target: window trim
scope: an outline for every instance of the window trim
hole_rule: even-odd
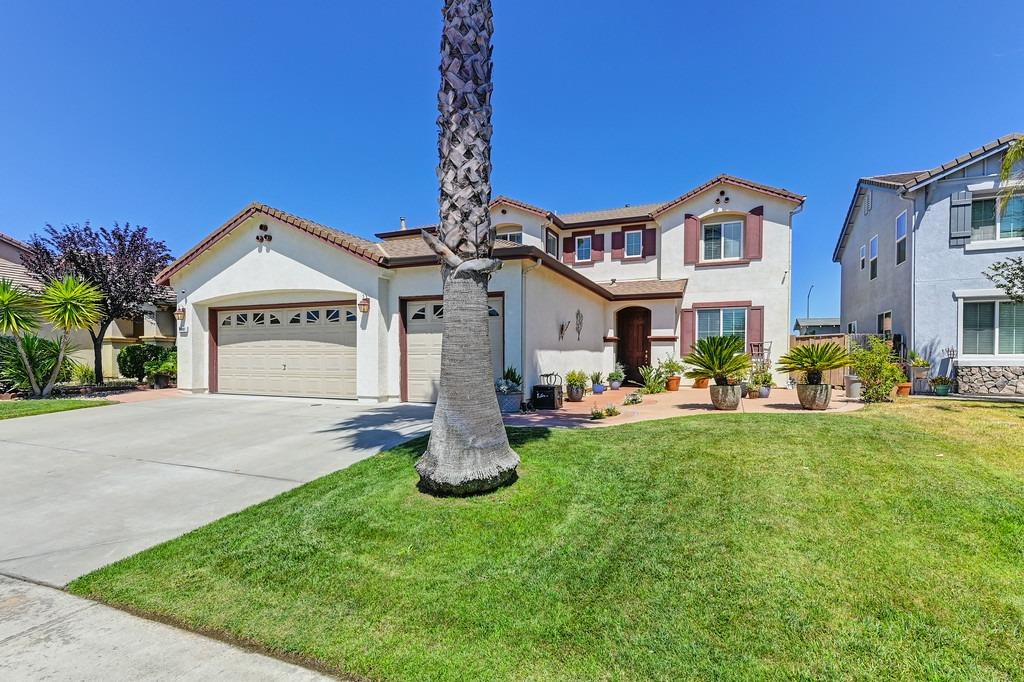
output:
[[[633,229],[623,230],[623,259],[640,259],[644,257],[644,228],[637,229]],[[639,235],[639,252],[635,254],[629,254],[629,236],[632,234]]]
[[[857,321],[852,321],[847,324],[847,334],[857,334]]]
[[[892,324],[892,309],[880,312],[876,316],[876,333],[887,340],[891,340],[893,335]],[[889,335],[888,337],[885,336],[884,321],[887,315],[890,323],[890,327],[888,331]],[[883,324],[879,325],[878,323],[879,319]]]
[[[745,259],[745,236],[746,225],[743,219],[738,218],[736,219],[722,219],[717,222],[704,222],[700,223],[700,244],[699,249],[700,263],[740,262]],[[727,224],[732,224],[736,223],[740,225],[739,242],[739,246],[740,252],[738,256],[732,256],[726,257],[724,246],[725,243],[724,228],[722,233],[722,256],[719,258],[707,258],[705,247],[705,233],[707,228],[716,226],[723,227]]]
[[[550,229],[545,229],[545,250],[548,255],[560,260],[559,245],[559,235]]]
[[[973,223],[972,226],[972,234],[970,242],[977,244],[991,244],[1002,241],[1024,239],[1024,235],[1018,236],[1001,236],[1004,211],[997,195],[983,195],[979,196],[972,196],[971,203],[972,219],[973,221],[973,208],[975,203],[983,201],[995,201],[995,218],[994,231],[995,237],[990,239],[975,239],[973,233]],[[1024,197],[1012,197],[1010,201],[1019,200],[1024,202]]]
[[[894,251],[895,265],[898,267],[907,261],[909,257],[908,249],[909,241],[908,242],[909,226],[908,222],[909,218],[908,210],[903,210],[896,218],[894,222],[894,234],[895,240]],[[899,237],[899,222],[901,217],[904,221],[904,233],[903,237]],[[901,241],[904,246],[904,255],[903,260],[899,260],[899,252]]]
[[[867,262],[867,256],[866,245],[861,245],[859,253],[860,257],[860,270],[865,270]]]
[[[574,236],[574,263],[589,263],[593,262],[593,234],[586,234]],[[586,259],[580,258],[580,244],[581,240],[588,240],[588,256]]]
[[[874,282],[878,277],[878,264],[879,242],[879,235],[874,235],[869,241],[869,250],[868,254],[869,258],[869,280]],[[872,251],[874,252],[874,256],[871,255]]]
[[[746,349],[749,335],[749,306],[733,306],[721,305],[723,306],[695,308],[693,322],[693,339],[694,343],[700,340],[700,314],[718,310],[718,332],[717,336],[723,336],[722,330],[724,326],[724,312],[727,311],[739,310],[743,311],[744,326],[743,343],[743,348]]]
[[[962,358],[972,363],[1003,361],[1011,361],[1017,364],[1024,360],[1024,353],[999,353],[1000,311],[1001,305],[1006,303],[1013,304],[1012,299],[984,296],[982,297],[958,297],[957,316],[957,356],[958,360]],[[964,306],[968,303],[994,303],[993,353],[966,354],[964,350],[965,335],[964,330]]]
[[[516,243],[522,245],[524,236],[523,230],[515,230],[503,232],[497,234],[497,238],[502,239]],[[510,238],[514,235],[518,235],[518,240]]]

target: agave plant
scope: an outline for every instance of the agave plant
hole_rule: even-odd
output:
[[[779,371],[802,373],[806,376],[806,383],[812,385],[818,385],[822,383],[823,373],[833,369],[845,367],[850,363],[849,353],[839,345],[833,342],[826,342],[796,346],[780,358],[778,365]]]
[[[53,370],[40,392],[43,397],[49,396],[60,375],[70,344],[71,333],[76,330],[90,329],[100,320],[102,296],[98,289],[90,284],[69,276],[62,279],[50,282],[44,289],[38,300],[41,317],[61,333],[59,341],[59,352]]]
[[[734,336],[706,337],[697,341],[692,352],[684,357],[683,361],[692,368],[685,373],[688,378],[699,379],[713,379],[716,385],[728,385],[730,377],[745,374],[749,369],[751,363],[750,356],[743,352],[744,342],[742,338]]]
[[[39,337],[33,334],[23,334],[20,338],[8,337],[0,338],[0,387],[30,391],[36,396],[40,392],[33,388],[45,384],[55,368],[57,358],[60,353],[60,344],[56,341]],[[56,381],[63,382],[72,379],[76,364],[69,357],[65,356]],[[25,368],[32,367],[31,375]]]

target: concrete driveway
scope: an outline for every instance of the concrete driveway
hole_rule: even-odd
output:
[[[79,576],[362,459],[429,429],[433,406],[401,404],[364,406],[338,401],[218,396],[189,396],[184,398],[126,404],[0,421],[0,573],[60,586]]]

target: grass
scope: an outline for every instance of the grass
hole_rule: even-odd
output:
[[[0,420],[41,414],[96,407],[115,404],[111,401],[92,399],[87,400],[79,399],[28,399],[24,400],[10,400],[0,401]]]
[[[1022,679],[1024,659],[1024,405],[909,401],[846,415],[708,415],[589,430],[513,430],[514,445],[523,458],[520,481],[492,495],[463,500],[434,499],[416,492],[412,464],[425,443],[418,441],[372,458],[76,580],[69,590],[282,653],[313,659],[341,674],[389,680],[774,679]]]

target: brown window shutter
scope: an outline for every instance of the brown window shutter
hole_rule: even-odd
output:
[[[657,232],[655,228],[649,228],[644,230],[643,237],[643,257],[648,257],[655,256],[657,251]]]
[[[565,237],[563,240],[563,262],[567,264],[573,264],[575,259],[575,240],[571,237]]]
[[[603,261],[604,251],[604,243],[605,239],[603,234],[595,234],[592,238],[592,254],[591,258],[592,262],[599,262]]]
[[[747,337],[748,345],[753,344],[761,344],[764,339],[764,308],[762,306],[748,308],[747,331]]]
[[[625,236],[623,231],[616,231],[611,234],[611,239],[612,259],[622,259],[624,256],[624,240]]]
[[[744,241],[744,258],[751,260],[757,260],[762,258],[763,230],[763,216],[764,206],[758,206],[753,209],[746,215]]]
[[[691,309],[687,310],[682,310],[681,327],[681,351],[683,355],[689,354],[692,350],[695,342],[695,311]]]
[[[696,265],[699,261],[700,233],[700,222],[698,218],[691,214],[687,214],[685,218],[684,229],[684,264],[691,265]]]

